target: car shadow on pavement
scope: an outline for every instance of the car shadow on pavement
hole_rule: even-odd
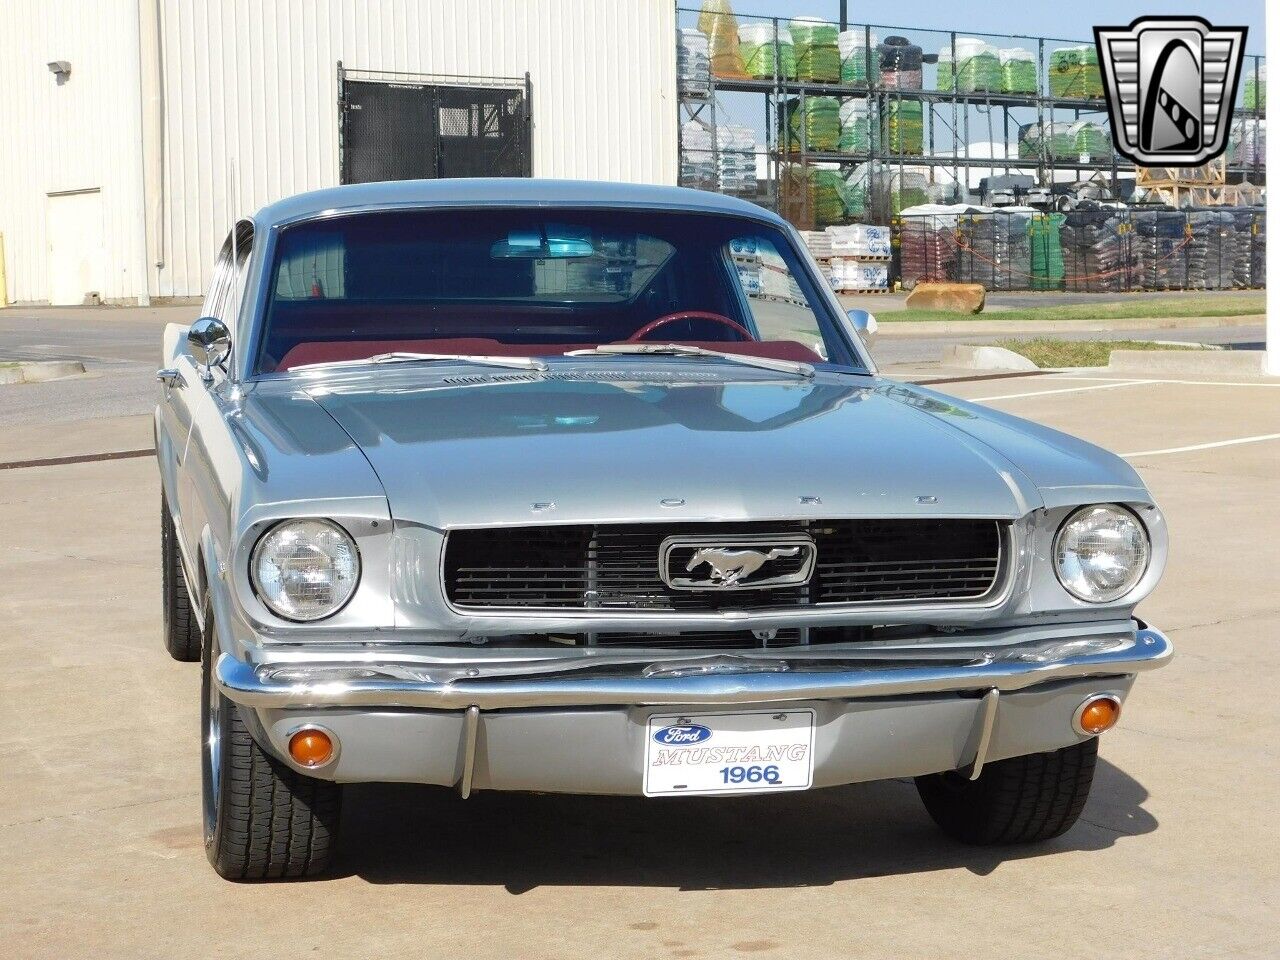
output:
[[[1040,845],[976,848],[953,842],[936,829],[923,809],[911,780],[895,780],[791,794],[738,798],[683,798],[673,800],[477,792],[467,801],[447,789],[411,785],[365,784],[346,788],[338,875],[357,875],[373,883],[500,885],[515,895],[546,885],[647,886],[699,890],[821,886],[859,878],[963,868],[984,876],[1005,861],[1049,856],[1066,851],[1103,849],[1120,839],[1154,831],[1158,821],[1141,806],[1148,796],[1142,785],[1115,766],[1100,759],[1090,800],[1079,823],[1063,837]]]

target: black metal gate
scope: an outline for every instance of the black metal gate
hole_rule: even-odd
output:
[[[528,75],[521,79],[482,77],[473,78],[347,70],[338,62],[341,183],[450,177],[531,176],[531,87]]]

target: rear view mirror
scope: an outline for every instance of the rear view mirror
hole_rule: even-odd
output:
[[[846,313],[864,345],[869,349],[873,344],[878,327],[878,323],[874,315],[867,311],[859,309],[850,309]]]
[[[549,224],[543,230],[510,230],[506,240],[493,243],[490,256],[496,259],[568,259],[590,257],[596,253],[589,229],[574,226]]]

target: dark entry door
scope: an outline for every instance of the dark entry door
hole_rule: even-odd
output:
[[[493,86],[456,82],[418,82],[412,78],[369,79],[366,71],[355,77],[339,68],[341,182],[346,183],[427,178],[497,176],[531,176],[531,131],[528,81]]]

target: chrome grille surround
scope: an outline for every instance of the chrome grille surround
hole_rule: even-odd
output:
[[[455,609],[478,612],[669,613],[716,613],[725,611],[796,610],[841,606],[988,605],[1011,579],[1010,523],[991,519],[924,518],[683,523],[619,523],[468,528],[451,530],[446,536],[442,569],[444,596]],[[695,537],[713,540],[768,536],[811,536],[816,546],[816,563],[808,583],[760,589],[673,590],[660,578],[659,561],[662,544],[671,537]]]

